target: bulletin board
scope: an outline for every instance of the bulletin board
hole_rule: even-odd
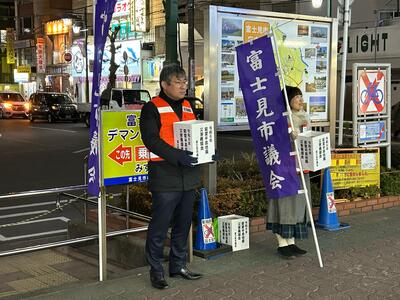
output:
[[[262,11],[214,6],[210,6],[208,13],[205,18],[205,57],[204,61],[205,79],[205,90],[204,94],[205,108],[205,118],[216,122],[219,131],[230,130],[240,130],[248,128],[248,120],[243,100],[243,96],[239,86],[235,47],[241,44],[264,35],[270,32],[272,26],[274,30],[286,84],[299,87],[303,92],[303,97],[305,101],[305,109],[310,115],[311,120],[314,126],[331,126],[335,119],[336,91],[336,66],[337,24],[336,19],[310,16],[277,13]]]

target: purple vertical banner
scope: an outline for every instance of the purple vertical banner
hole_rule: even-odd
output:
[[[278,73],[271,41],[270,37],[265,36],[248,43],[236,47],[237,57],[237,62],[241,88],[243,95],[251,132],[253,143],[266,189],[267,196],[274,199],[297,194],[299,189],[299,181],[296,170],[295,157],[290,155],[292,148],[289,134],[287,117],[282,114],[287,111],[281,91]]]
[[[106,40],[109,32],[109,27],[113,12],[116,0],[97,0],[95,5],[94,30],[94,49],[95,47],[94,56],[93,72],[92,93],[91,108],[90,123],[90,149],[88,165],[88,192],[93,196],[98,196],[100,191],[100,181],[99,158],[99,134],[100,94],[99,88],[100,88],[102,58]]]

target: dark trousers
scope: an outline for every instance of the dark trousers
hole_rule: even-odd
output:
[[[192,218],[193,206],[195,199],[195,190],[176,192],[152,192],[152,218],[149,225],[146,243],[146,258],[151,268],[150,272],[154,274],[164,274],[162,263],[164,259],[163,254],[164,242],[166,238],[169,226],[172,225],[171,240],[171,244],[169,258],[169,272],[174,273],[178,272],[182,267],[186,266],[187,254],[187,240]]]

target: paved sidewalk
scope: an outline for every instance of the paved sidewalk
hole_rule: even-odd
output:
[[[148,268],[142,268],[127,272],[125,277],[101,282],[72,284],[64,289],[30,298],[29,299],[187,299],[352,299],[400,299],[400,207],[383,210],[341,218],[341,222],[350,222],[351,229],[335,232],[317,231],[325,268],[319,268],[312,237],[303,242],[298,242],[301,247],[309,250],[308,255],[292,260],[283,260],[276,255],[276,243],[271,232],[251,236],[251,246],[249,250],[241,251],[226,255],[213,260],[203,260],[198,258],[190,265],[191,269],[204,273],[205,277],[201,280],[189,282],[185,280],[166,277],[170,285],[169,289],[159,291],[152,288],[149,281]]]

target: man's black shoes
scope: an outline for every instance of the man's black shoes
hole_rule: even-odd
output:
[[[196,280],[201,278],[202,276],[202,274],[191,272],[187,267],[183,267],[177,272],[170,272],[170,277],[175,277],[180,276],[184,278],[184,279],[191,280]]]
[[[150,280],[153,287],[159,289],[164,289],[168,288],[168,284],[164,278],[164,276],[162,275],[158,275],[150,274]]]

